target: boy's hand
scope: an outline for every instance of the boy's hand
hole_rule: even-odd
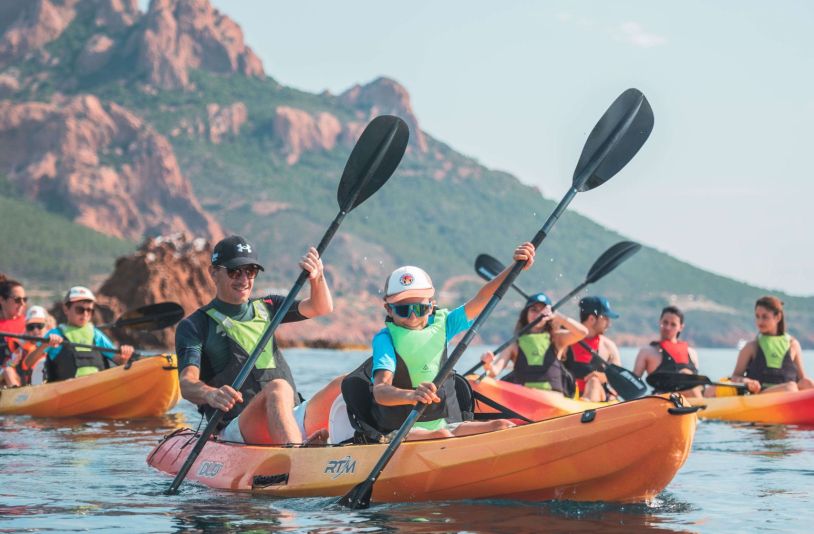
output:
[[[536,253],[534,246],[529,242],[525,242],[517,247],[514,252],[513,261],[524,261],[523,271],[528,269],[534,264],[535,251]]]
[[[426,382],[420,384],[410,395],[410,400],[417,402],[421,402],[425,404],[437,403],[441,400],[436,393],[437,389],[433,382]]]

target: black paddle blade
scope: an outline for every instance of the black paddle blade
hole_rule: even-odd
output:
[[[665,392],[672,392],[690,389],[700,385],[707,385],[712,384],[711,380],[706,376],[681,373],[675,373],[661,372],[648,375],[646,379],[647,383],[654,388],[654,390]]]
[[[341,498],[337,503],[341,506],[351,509],[365,509],[369,507],[373,486],[366,481],[357,485],[348,493]]]
[[[652,108],[643,94],[638,89],[628,89],[617,98],[594,127],[585,144],[574,173],[573,185],[580,193],[599,186],[612,177],[626,165],[640,149],[652,131],[654,123]]]
[[[487,254],[481,254],[476,257],[475,264],[475,270],[479,276],[485,280],[490,281],[496,277],[505,267],[499,260]]]
[[[124,313],[116,322],[109,325],[102,325],[117,328],[128,328],[147,331],[162,329],[174,325],[184,317],[184,310],[180,305],[174,302],[164,302],[144,306]]]
[[[613,388],[623,400],[632,400],[644,396],[647,392],[647,387],[642,380],[626,368],[613,364],[608,364],[605,371],[608,381]]]
[[[409,138],[409,128],[403,120],[392,115],[382,115],[373,119],[364,130],[352,151],[346,164],[337,192],[337,200],[341,210],[349,212],[376,192],[391,176],[399,164],[405,152]]]
[[[586,278],[586,283],[594,283],[605,276],[630,257],[636,253],[641,249],[641,245],[637,243],[629,241],[622,241],[614,245],[604,252],[591,267]]]

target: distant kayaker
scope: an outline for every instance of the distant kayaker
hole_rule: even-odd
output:
[[[679,337],[684,327],[684,314],[678,307],[670,305],[662,309],[660,317],[659,328],[660,339],[641,349],[637,355],[633,371],[636,376],[641,377],[646,372],[650,374],[661,372],[679,372],[689,374],[697,374],[699,365],[696,351],[683,341],[679,341]],[[683,395],[689,397],[703,397],[702,387],[698,386],[691,389],[681,391]]]
[[[217,243],[213,251],[209,273],[216,286],[215,298],[179,323],[176,333],[176,350],[179,362],[181,396],[198,406],[200,412],[210,418],[218,409],[226,412],[219,430],[221,439],[237,443],[270,444],[303,443],[306,439],[306,415],[313,413],[325,402],[324,413],[328,412],[330,404],[339,393],[339,378],[306,403],[301,403],[290,369],[274,338],[269,341],[240,391],[235,391],[231,385],[268,326],[286,296],[272,295],[259,300],[250,300],[256,277],[265,268],[259,263],[255,246],[240,236],[230,236]],[[281,322],[299,321],[328,314],[333,310],[333,301],[324,273],[324,267],[316,249],[311,247],[298,265],[309,274],[310,297],[294,303]]]
[[[63,309],[67,323],[60,324],[45,335],[50,340],[45,351],[47,355],[46,366],[47,382],[53,382],[85,376],[111,367],[111,363],[124,364],[131,358],[134,349],[131,345],[122,345],[117,352],[99,351],[92,349],[74,346],[73,343],[92,345],[116,350],[115,345],[104,333],[94,326],[91,320],[94,312],[96,299],[92,291],[84,286],[74,286],[67,292],[63,301]]]
[[[413,266],[404,266],[395,270],[387,277],[384,289],[385,328],[375,335],[372,342],[373,417],[377,428],[385,432],[399,428],[416,403],[421,402],[430,405],[408,435],[406,439],[421,439],[468,435],[511,427],[513,423],[504,419],[489,421],[462,421],[453,376],[438,388],[432,382],[447,358],[447,344],[456,335],[468,329],[486,305],[499,285],[509,272],[510,267],[482,287],[474,297],[463,305],[451,310],[436,308],[435,291],[431,278],[423,269]],[[528,269],[533,263],[535,252],[532,243],[525,243],[515,248],[513,260],[526,262],[523,269]]]
[[[786,330],[783,302],[778,298],[771,296],[764,296],[757,300],[755,307],[755,322],[759,333],[756,339],[749,342],[741,349],[731,378],[733,382],[745,383],[751,393],[783,391],[794,391],[814,388],[814,381],[806,375],[803,365],[802,350],[798,340],[788,334]]]
[[[6,370],[6,374],[16,386],[23,386],[33,384],[43,383],[43,373],[34,374],[34,369],[45,356],[45,351],[48,346],[48,342],[38,341],[27,341],[19,340],[20,345],[15,351],[9,365]],[[47,330],[54,326],[54,320],[42,306],[31,306],[25,315],[26,335],[42,337]]]
[[[24,287],[20,282],[11,279],[0,282],[0,332],[17,333],[22,334],[25,330],[25,314],[27,299]],[[9,367],[14,352],[18,346],[15,338],[0,338],[0,385],[13,386],[19,386],[19,379],[14,371],[6,372]]]
[[[487,352],[482,355],[481,360],[489,376],[496,377],[511,361],[514,369],[503,380],[537,389],[557,392],[572,398],[577,391],[573,375],[565,367],[563,361],[567,348],[581,340],[588,334],[588,329],[577,321],[552,310],[550,298],[542,292],[530,296],[520,313],[514,332],[518,332],[541,315],[546,317],[535,325],[529,333],[523,335],[495,360],[493,352]]]
[[[621,360],[617,345],[605,335],[611,324],[611,320],[620,316],[612,310],[608,298],[601,296],[587,296],[579,301],[580,321],[587,329],[588,333],[583,341],[606,362],[621,366]],[[565,366],[574,377],[582,399],[597,402],[615,399],[615,393],[608,384],[606,375],[600,370],[600,366],[593,362],[593,354],[579,343],[575,343],[568,347],[565,359]]]

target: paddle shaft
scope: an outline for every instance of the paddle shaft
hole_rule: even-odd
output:
[[[76,347],[107,352],[121,353],[121,348],[112,348],[80,343],[74,343],[64,338],[63,344],[68,344]],[[20,334],[15,334],[0,332],[0,337],[9,337],[34,341],[49,342],[49,338]]]
[[[231,386],[235,391],[240,391],[253,367],[277,328],[287,313],[308,277],[309,273],[303,270],[283,302],[276,311],[268,326]],[[348,211],[353,208],[356,199],[366,184],[372,177],[386,155],[386,150],[382,150],[378,154],[361,179],[353,188],[333,221],[323,236],[316,249],[320,257],[334,236]],[[176,493],[178,488],[202,450],[226,413],[217,409],[209,420],[204,430],[168,489],[165,493],[170,494]],[[394,127],[381,146],[388,147],[392,142],[397,132]]]
[[[166,311],[168,312],[163,312],[152,314],[148,316],[125,319],[120,319],[112,323],[108,323],[95,326],[98,328],[120,328],[135,324],[141,324],[147,322],[154,322],[160,319],[177,316],[178,312],[174,311]]]
[[[488,302],[440,370],[433,382],[437,389],[449,377],[461,356],[488,317],[522,270],[525,262],[517,260]],[[426,410],[427,405],[423,403],[417,403],[393,438],[390,444],[372,470],[368,478],[358,486],[359,495],[365,495],[369,492],[381,472],[389,462],[398,447],[414,424]],[[531,242],[537,249],[578,191],[577,187],[572,187],[565,196]]]

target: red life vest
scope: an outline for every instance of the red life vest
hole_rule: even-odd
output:
[[[585,391],[586,384],[584,377],[593,372],[598,370],[600,366],[591,364],[593,359],[593,355],[579,343],[569,346],[566,356],[565,363],[566,368],[574,375],[578,388],[581,393]],[[587,337],[582,340],[598,354],[601,337],[598,335],[593,337],[587,338]]]

